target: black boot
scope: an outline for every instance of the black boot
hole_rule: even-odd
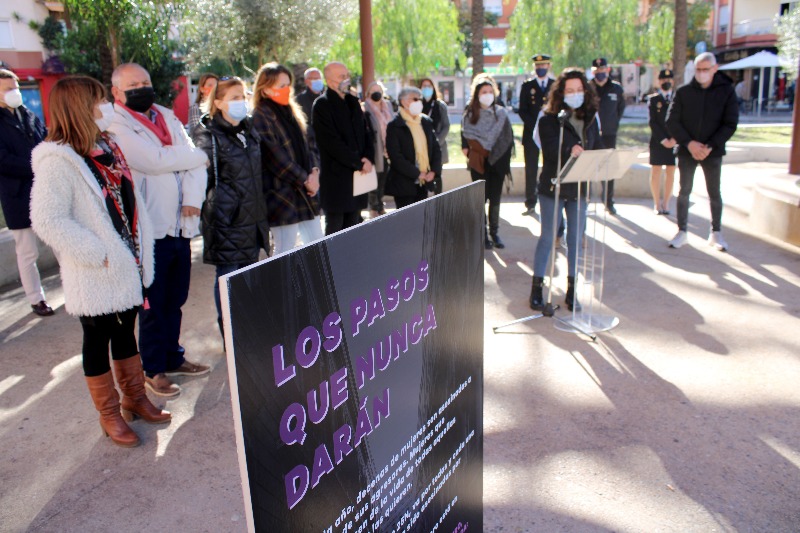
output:
[[[491,237],[493,244],[495,248],[501,249],[505,248],[505,246],[501,239],[499,237],[496,231],[495,233],[491,233]]]
[[[578,312],[580,312],[582,308],[575,295],[575,290],[574,286],[575,282],[575,278],[569,275],[568,280],[568,284],[565,301],[569,311],[573,311],[573,309]]]
[[[484,228],[484,239],[485,249],[488,250],[492,249],[494,245],[492,241],[493,240],[490,240],[488,232],[486,228]]]
[[[529,301],[531,309],[535,310],[539,310],[543,309],[544,305],[543,298],[543,278],[541,277],[534,276],[532,280],[531,294]]]

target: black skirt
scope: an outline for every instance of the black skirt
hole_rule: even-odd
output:
[[[676,164],[676,160],[673,148],[666,148],[659,143],[654,143],[650,142],[650,148],[649,163],[652,165],[664,165],[673,166]]]

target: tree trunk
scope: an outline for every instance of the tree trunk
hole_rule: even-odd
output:
[[[683,85],[685,68],[687,57],[688,29],[688,13],[687,0],[675,0],[674,46],[673,57],[673,62],[674,80],[676,87]]]
[[[113,61],[112,51],[111,51],[108,40],[103,34],[98,34],[98,51],[101,73],[102,82],[110,91],[112,74],[115,67]]]
[[[473,78],[484,71],[484,56],[483,52],[484,34],[484,27],[485,17],[483,0],[472,0],[471,15],[472,45],[472,74]]]

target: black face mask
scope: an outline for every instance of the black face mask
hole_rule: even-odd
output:
[[[661,84],[661,86],[662,90],[667,91],[669,91],[672,87],[672,83],[670,82],[665,82]]]
[[[152,87],[147,86],[134,89],[131,89],[124,92],[126,99],[125,105],[136,112],[143,113],[149,110],[155,102],[155,93]]]
[[[383,98],[382,93],[378,92],[374,92],[370,94],[370,97],[373,101],[378,102]]]

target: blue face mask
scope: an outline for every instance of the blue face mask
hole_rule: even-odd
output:
[[[599,72],[595,74],[595,78],[597,81],[602,82],[606,80],[608,76],[609,75],[605,72]]]
[[[547,75],[548,69],[546,68],[536,68],[535,70],[537,77],[542,78],[543,78]]]
[[[324,88],[324,82],[320,79],[316,79],[311,81],[311,89],[313,92],[320,93]]]
[[[430,100],[432,97],[434,92],[432,87],[425,87],[421,89],[422,95],[425,100]]]
[[[584,101],[584,93],[583,92],[579,93],[575,93],[564,96],[564,103],[573,109],[578,109],[583,105]]]
[[[243,120],[248,114],[247,104],[245,100],[233,100],[228,102],[228,115],[233,119],[239,121]]]

